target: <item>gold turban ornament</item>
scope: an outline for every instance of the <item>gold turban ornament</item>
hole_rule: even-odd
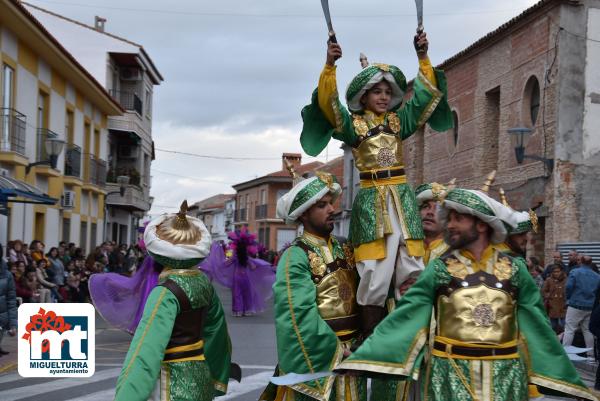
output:
[[[184,200],[178,213],[166,219],[157,227],[156,234],[161,239],[175,245],[182,244],[196,244],[201,240],[202,236],[200,229],[194,224],[190,224],[187,218],[186,213],[188,209],[188,205],[186,200]]]

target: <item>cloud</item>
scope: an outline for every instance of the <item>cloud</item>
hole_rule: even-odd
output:
[[[269,157],[273,160],[243,162],[205,159],[159,152],[152,166],[154,204],[176,207],[184,197],[193,202],[220,192],[233,192],[230,183],[241,182],[279,169],[281,165],[279,158],[282,152],[299,152],[300,109],[309,102],[325,60],[326,28],[319,2],[291,0],[220,1],[184,0],[174,3],[139,0],[104,0],[93,5],[84,0],[71,0],[69,4],[50,0],[29,0],[35,4],[92,25],[95,14],[108,18],[105,30],[142,44],[166,80],[154,90],[153,135],[157,148],[213,155]],[[418,66],[412,43],[416,22],[414,3],[384,0],[330,2],[334,26],[345,55],[338,63],[337,75],[340,95],[344,93],[347,84],[359,70],[358,55],[362,51],[373,61],[391,63],[400,67],[409,79],[415,76]],[[503,3],[492,0],[466,0],[458,2],[427,0],[424,5],[424,24],[430,40],[430,58],[434,64],[440,63],[538,1],[518,0]],[[329,145],[329,154],[340,154],[338,142]]]

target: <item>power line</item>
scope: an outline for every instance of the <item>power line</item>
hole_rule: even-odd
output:
[[[233,156],[222,156],[202,154],[172,150],[157,148],[154,150],[167,153],[177,154],[194,157],[211,159],[218,160],[248,161],[260,161],[281,160],[281,157],[255,157]],[[328,156],[308,156],[305,158],[320,159],[324,159]],[[334,155],[331,157],[337,157],[342,155]]]
[[[152,169],[152,173],[156,172],[160,174],[163,174],[173,176],[190,179],[197,181],[213,183],[232,185],[236,183],[223,181],[206,179],[188,176],[178,174],[164,171],[153,168]]]
[[[225,156],[221,156],[201,154],[171,150],[163,149],[159,148],[155,148],[155,150],[167,153],[177,154],[195,157],[201,158],[205,158],[219,160],[236,160],[240,161],[255,160],[260,160],[264,161],[269,160],[279,160],[282,158],[278,157],[261,158],[253,157],[243,157]]]
[[[141,13],[142,12],[166,14],[194,16],[221,17],[243,17],[266,18],[323,18],[322,14],[310,14],[290,13],[286,14],[282,13],[271,13],[267,14],[253,13],[217,12],[203,12],[184,10],[160,9],[122,7],[88,4],[80,4],[68,2],[45,0],[33,0],[38,2],[88,8],[103,9]],[[379,19],[386,18],[409,17],[414,18],[417,13],[385,13],[387,14],[355,15],[335,15],[335,19],[358,19],[372,18]],[[507,9],[503,10],[486,10],[453,12],[436,12],[428,13],[427,16],[477,15],[482,14],[486,14],[505,13],[519,11],[519,9]]]

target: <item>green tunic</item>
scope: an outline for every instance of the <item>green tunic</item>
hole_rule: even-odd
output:
[[[477,315],[476,310],[488,302],[497,302],[499,298],[489,301],[482,299],[472,299],[473,310],[460,318],[472,320],[473,327],[487,326],[498,319],[514,319],[519,356],[508,359],[480,358],[472,359],[450,358],[431,355],[428,364],[423,364],[433,307],[439,294],[457,274],[454,266],[449,270],[448,266],[441,258],[431,261],[417,281],[398,303],[397,307],[376,329],[373,335],[366,340],[361,347],[345,361],[338,365],[336,369],[374,372],[414,380],[421,374],[425,376],[423,392],[425,400],[446,401],[471,401],[473,393],[482,394],[479,401],[493,400],[498,401],[510,400],[523,401],[528,399],[527,384],[531,383],[568,396],[575,396],[591,400],[595,399],[581,380],[551,328],[542,304],[540,293],[522,260],[501,254],[510,260],[508,279],[518,295],[511,315],[497,313]],[[437,330],[445,322],[436,322]]]
[[[399,119],[399,124],[391,124],[393,131],[400,141],[409,137],[427,122],[435,131],[445,131],[453,126],[451,111],[447,102],[447,87],[444,73],[438,70],[434,70],[438,84],[437,89],[421,74],[413,81],[412,96],[401,108],[387,113],[384,124],[388,126],[392,113]],[[312,96],[312,103],[302,109],[303,127],[300,140],[305,153],[316,156],[325,148],[332,137],[356,149],[361,140],[367,141],[371,138],[364,139],[365,132],[357,131],[356,119],[361,119],[360,114],[351,114],[337,99],[332,103],[336,117],[336,127],[332,126],[319,107],[317,89]],[[360,188],[353,205],[350,226],[349,240],[356,246],[382,238],[387,234],[384,219],[387,212],[385,201],[378,201],[379,192],[377,188]],[[424,238],[414,192],[408,184],[394,184],[394,189],[397,193],[400,210],[397,211],[403,228],[405,239],[419,240]],[[396,165],[387,165],[385,157],[381,168],[393,168],[403,166],[403,162],[398,160]],[[391,151],[384,149],[389,156]]]
[[[345,274],[351,273],[357,277],[351,258],[333,236],[328,247],[327,243],[308,239],[304,236],[297,239],[283,254],[278,265],[276,279],[273,289],[274,295],[279,375],[290,373],[305,374],[332,370],[342,359],[344,349],[359,332],[355,330],[341,330],[336,333],[327,322],[333,319],[352,319],[356,310],[355,292],[356,281],[342,282],[342,278],[348,276],[329,274],[329,267],[347,260],[352,264],[350,269],[343,268]],[[317,380],[291,385],[296,400],[345,401],[366,401],[366,379],[333,375]],[[329,302],[336,305],[329,307],[319,304],[320,294],[330,294]],[[333,284],[324,289],[317,284],[324,284],[328,282]],[[261,400],[267,399],[268,388]],[[327,264],[327,271],[319,269]]]
[[[180,309],[179,303],[175,295],[166,287],[158,286],[152,290],[146,302],[142,318],[136,330],[116,386],[116,401],[147,401],[160,378],[160,401],[207,401],[226,393],[229,376],[231,353],[231,345],[221,303],[214,289],[206,276],[198,270],[171,270],[166,277],[174,282],[185,292],[193,309],[206,307],[203,336],[205,360],[190,360],[178,362],[163,362],[166,347],[169,342],[175,321]]]

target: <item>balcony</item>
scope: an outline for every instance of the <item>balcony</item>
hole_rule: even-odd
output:
[[[67,146],[65,160],[65,175],[68,176],[79,178],[81,177],[81,158],[82,154],[81,147],[73,144],[68,144]]]
[[[49,160],[50,157],[46,149],[46,139],[51,138],[58,138],[58,134],[46,128],[37,128],[37,144],[36,157],[36,161],[42,161]]]
[[[97,158],[91,154],[86,154],[87,158],[89,158],[89,167],[87,175],[85,181],[97,186],[102,187],[106,186],[107,169],[107,165],[106,161]]]
[[[0,108],[0,151],[14,152],[25,156],[26,120],[26,116],[16,110],[9,108]]]
[[[263,219],[267,218],[268,206],[267,204],[262,204],[264,205],[257,205],[255,208],[255,217],[258,221],[258,219]]]
[[[110,168],[108,171],[106,181],[109,183],[117,183],[117,177],[122,176],[128,176],[130,180],[128,184],[134,185],[139,187],[141,183],[141,176],[138,170],[132,167],[117,167],[116,169]]]
[[[129,111],[133,111],[137,112],[142,117],[142,107],[143,105],[141,100],[134,92],[125,91],[109,90],[110,95],[125,109]]]
[[[134,185],[127,185],[126,187],[124,196],[120,196],[119,191],[120,187],[119,184],[108,182],[106,188],[109,194],[106,199],[107,206],[114,206],[131,211],[140,211],[147,212],[151,206],[151,198],[145,194],[143,190],[139,187]]]

